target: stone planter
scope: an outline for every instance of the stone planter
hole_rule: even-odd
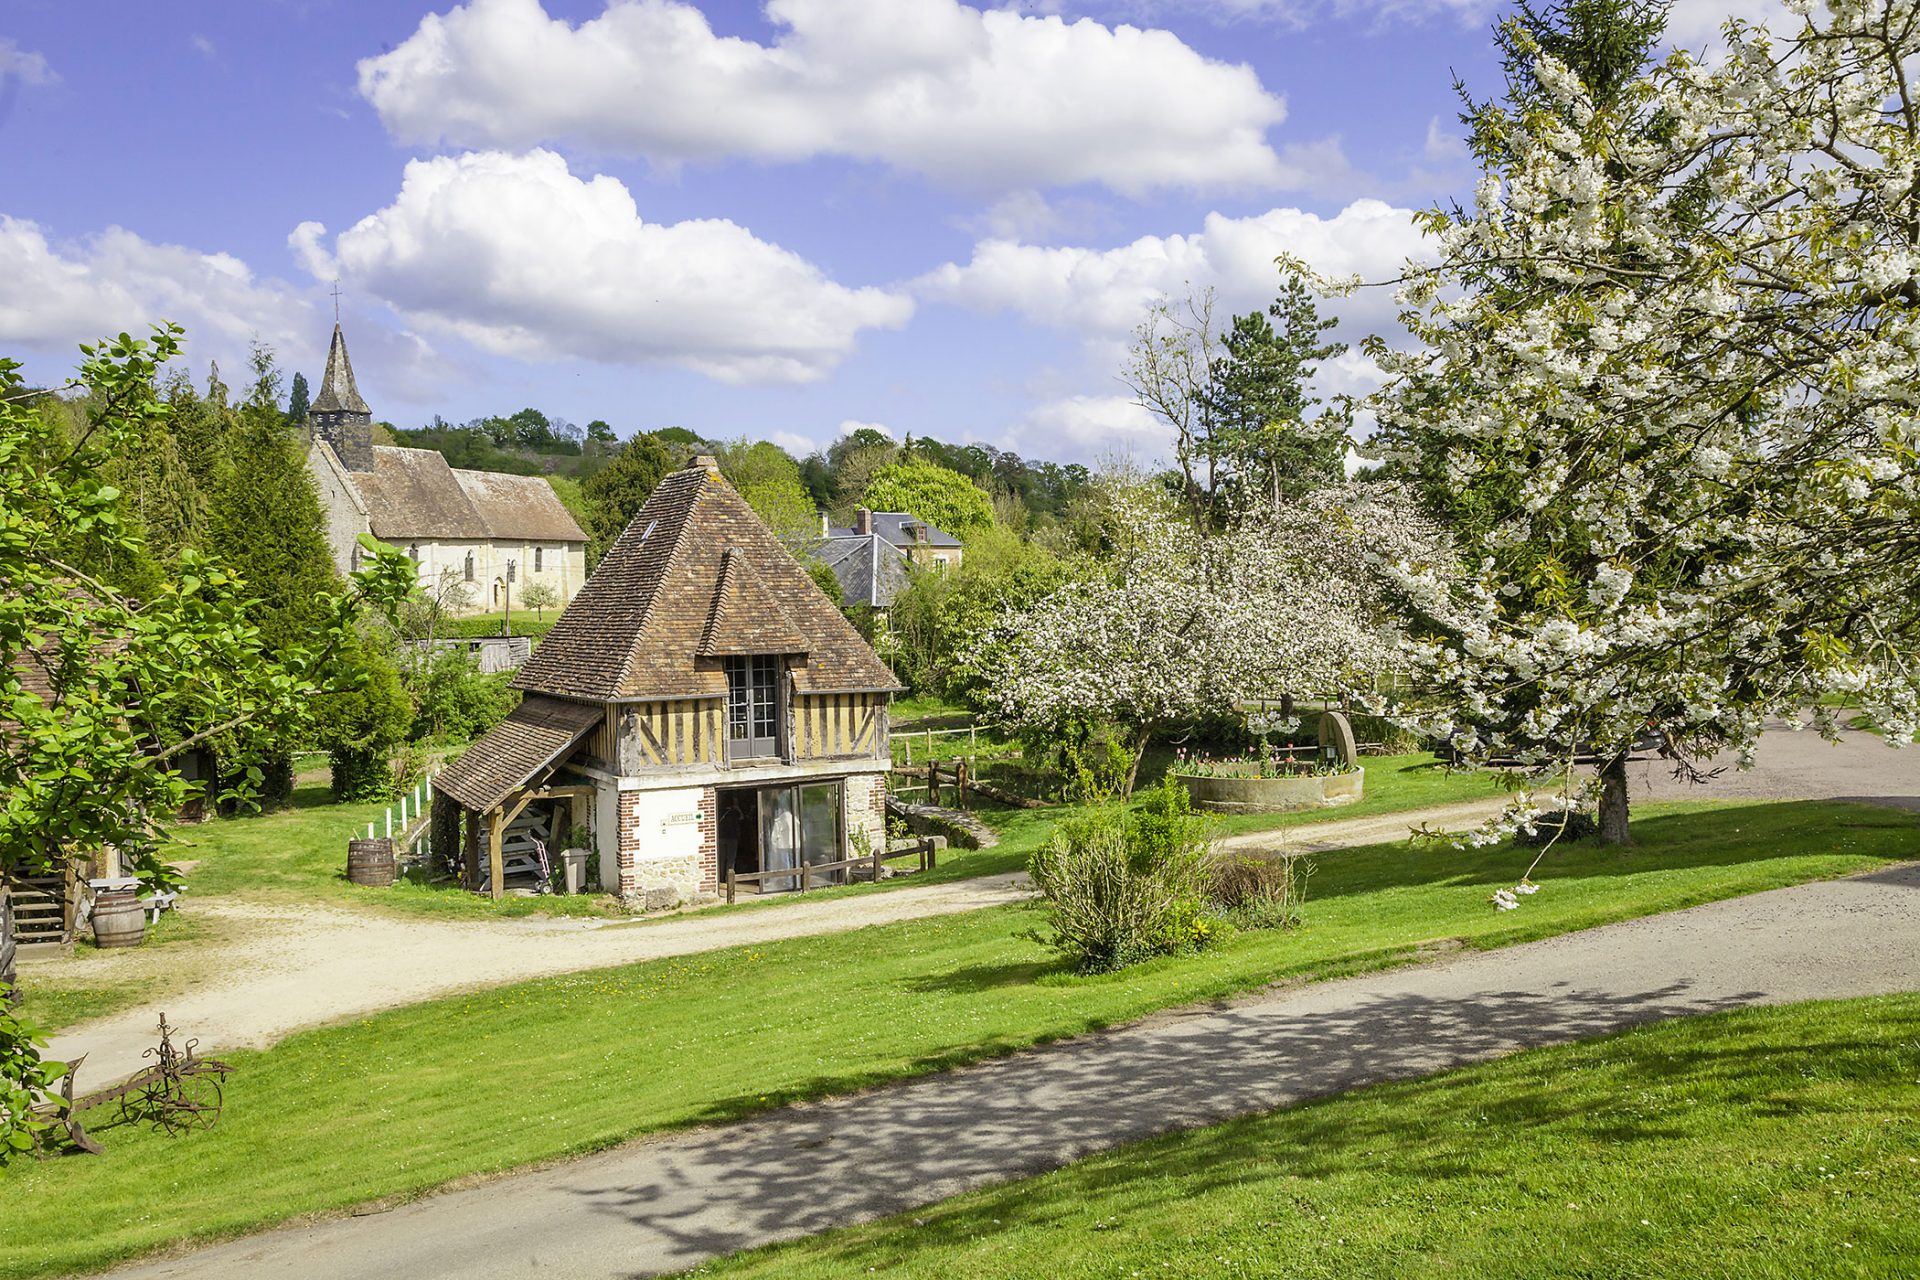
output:
[[[1364,769],[1356,769],[1350,772],[1320,776],[1311,775],[1273,778],[1231,777],[1173,774],[1187,790],[1195,808],[1213,812],[1236,813],[1262,813],[1347,805],[1359,801],[1363,797]]]

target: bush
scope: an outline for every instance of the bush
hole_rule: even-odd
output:
[[[1080,973],[1109,972],[1155,956],[1190,953],[1212,945],[1228,932],[1221,922],[1206,912],[1202,891],[1209,844],[1205,824],[1191,813],[1184,788],[1162,785],[1136,813],[1110,803],[1063,822],[1050,841],[1031,856],[1029,870],[1042,896],[1052,932],[1040,939],[1070,958]]]
[[[1230,854],[1214,858],[1206,867],[1206,900],[1236,927],[1245,929],[1296,928],[1302,923],[1306,884],[1316,865],[1296,855],[1272,859]]]
[[[464,650],[439,650],[424,661],[416,661],[408,674],[416,709],[409,733],[411,740],[470,741],[496,726],[517,704],[520,695],[509,687],[512,673],[480,675],[474,658]]]
[[[1562,843],[1596,837],[1600,830],[1595,816],[1583,810],[1573,809],[1547,812],[1535,819],[1532,834],[1523,829],[1515,833],[1515,843],[1524,847],[1542,848],[1551,843]]]

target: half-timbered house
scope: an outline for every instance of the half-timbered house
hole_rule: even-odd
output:
[[[770,889],[797,883],[799,866],[845,861],[856,847],[884,843],[889,701],[900,688],[893,675],[705,455],[661,482],[513,682],[525,695],[515,711],[435,779],[437,843],[458,834],[468,883],[500,892],[518,855],[537,838],[557,851],[562,832],[591,832],[603,885],[637,906],[658,907],[713,895],[731,869],[741,874],[796,869],[795,878],[762,881]]]

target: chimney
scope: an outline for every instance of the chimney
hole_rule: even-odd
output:
[[[711,455],[702,454],[693,456],[688,465],[688,469],[698,469],[706,471],[716,477],[720,476],[720,469],[716,458]]]
[[[854,530],[857,535],[866,536],[873,534],[872,510],[863,507],[856,511]]]
[[[831,527],[828,513],[823,509],[818,511],[820,527],[820,536],[824,539],[831,536]]]

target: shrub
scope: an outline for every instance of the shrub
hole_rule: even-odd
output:
[[[480,674],[473,656],[462,650],[442,650],[415,664],[408,673],[416,708],[409,736],[415,740],[468,741],[485,733],[501,721],[518,702],[518,693],[510,688],[511,673]]]
[[[1205,824],[1191,813],[1184,789],[1163,784],[1136,813],[1110,803],[1063,822],[1050,841],[1031,856],[1029,870],[1042,896],[1052,932],[1041,939],[1067,956],[1081,973],[1109,972],[1158,955],[1191,953],[1213,944],[1228,932],[1221,922],[1207,913],[1202,893],[1209,844]]]
[[[1536,817],[1531,834],[1523,828],[1514,834],[1515,843],[1526,847],[1543,848],[1549,844],[1586,839],[1597,836],[1599,832],[1598,820],[1585,810],[1572,809],[1548,812]]]
[[[1213,858],[1206,867],[1206,900],[1235,926],[1246,929],[1295,928],[1302,923],[1307,880],[1316,868],[1313,863],[1297,855],[1271,858],[1229,854]]]

